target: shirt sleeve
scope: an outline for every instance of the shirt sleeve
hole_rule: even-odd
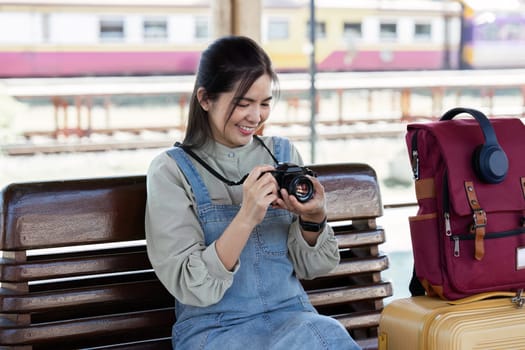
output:
[[[327,274],[337,266],[340,260],[337,240],[335,238],[333,229],[327,224],[319,236],[315,246],[311,246],[304,240],[297,219],[290,226],[288,241],[288,246],[289,254],[294,266],[297,277],[301,279],[312,279],[321,275]]]
[[[340,260],[340,256],[338,248],[338,243],[335,237],[333,229],[327,224],[317,239],[315,246],[310,246],[303,238],[297,219],[290,226],[288,238],[288,249],[297,277],[303,279],[311,279],[327,273],[333,270],[338,264]],[[291,151],[291,161],[302,166],[303,164],[302,158],[296,148],[292,144]]]
[[[196,306],[207,306],[218,302],[233,282],[233,276],[239,266],[234,267],[234,271],[227,270],[219,259],[214,244],[206,246],[204,240],[204,235],[194,210],[194,202],[190,185],[186,181],[176,162],[165,153],[156,157],[150,165],[147,175],[147,197],[145,223],[148,256],[158,278],[168,290],[180,303]]]

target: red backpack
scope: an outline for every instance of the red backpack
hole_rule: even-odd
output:
[[[409,218],[415,268],[415,274],[428,295],[438,295],[444,299],[452,300],[487,291],[516,291],[525,287],[525,125],[517,118],[488,118],[478,110],[463,108],[455,108],[445,113],[438,122],[408,124],[406,140],[415,180],[416,197],[419,206],[417,215]],[[474,118],[452,119],[461,114],[467,114]]]

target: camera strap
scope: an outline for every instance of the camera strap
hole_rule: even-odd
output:
[[[177,141],[174,146],[182,149],[199,163],[214,176],[229,186],[235,186],[243,184],[249,174],[244,175],[240,180],[236,182],[229,180],[225,178],[219,173],[205,162],[187,146]],[[260,138],[256,135],[254,135],[254,138],[261,143],[261,144],[268,152],[276,163],[279,163],[275,156],[273,154]]]
[[[265,148],[272,158],[276,164],[279,164],[280,162],[278,160],[270,150],[259,136],[255,135],[252,136],[256,139],[256,140],[260,142],[261,145]]]

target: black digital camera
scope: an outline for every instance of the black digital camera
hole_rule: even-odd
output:
[[[314,186],[311,180],[305,175],[317,176],[311,169],[290,163],[279,163],[274,171],[270,171],[277,181],[279,188],[285,188],[290,195],[293,195],[302,203],[306,202],[312,198],[314,194]]]

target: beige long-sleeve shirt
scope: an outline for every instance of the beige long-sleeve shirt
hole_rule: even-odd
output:
[[[214,244],[205,247],[204,235],[195,210],[196,204],[191,187],[177,164],[167,153],[163,152],[153,159],[147,172],[147,201],[145,222],[148,256],[157,275],[166,288],[182,303],[197,306],[206,306],[218,302],[232,283],[234,276],[242,261],[239,261],[233,271],[227,270],[219,259]],[[297,220],[290,225],[288,240],[288,252],[298,278],[310,279],[332,270],[339,263],[339,252],[332,228],[327,224],[314,246],[310,246],[303,238]],[[275,165],[272,158],[259,142],[252,140],[250,144],[237,148],[229,148],[220,144],[213,143],[195,151],[206,163],[229,180],[237,181],[252,170],[256,165],[267,164]],[[242,201],[242,186],[228,186],[214,176],[192,159],[208,190],[213,204],[240,205]],[[292,144],[290,161],[297,164],[302,164],[302,159]],[[262,137],[269,149],[273,150],[272,138]]]

